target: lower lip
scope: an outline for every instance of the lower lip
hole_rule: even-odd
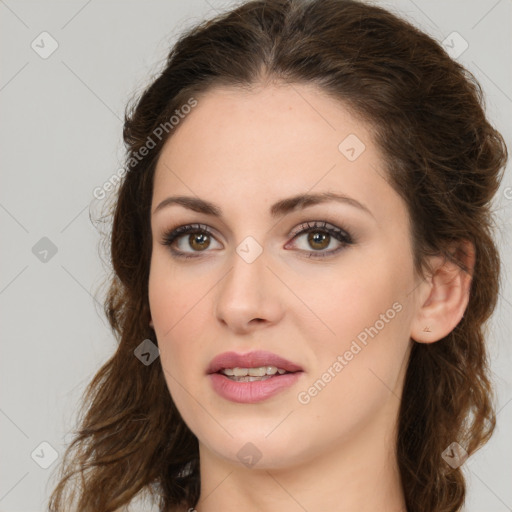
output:
[[[240,382],[234,381],[222,374],[218,373],[209,374],[213,388],[219,395],[228,400],[240,403],[256,403],[267,399],[273,396],[296,383],[302,374],[302,370],[297,372],[274,376],[266,380],[247,382]]]

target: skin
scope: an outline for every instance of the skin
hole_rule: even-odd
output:
[[[435,342],[447,334],[459,323],[467,303],[470,277],[439,257],[430,259],[436,272],[424,279],[414,273],[408,213],[404,202],[386,181],[382,155],[372,139],[370,127],[358,120],[342,105],[311,85],[273,84],[247,91],[227,87],[210,89],[176,129],[162,150],[155,173],[151,223],[153,242],[149,284],[150,309],[168,389],[186,424],[200,441],[201,498],[195,509],[200,512],[241,509],[247,511],[368,511],[395,512],[406,509],[394,451],[396,422],[408,356],[413,342]],[[205,372],[213,356],[226,351],[246,352],[259,349],[271,351],[296,363],[305,370],[296,384],[262,403],[246,404],[230,402],[215,393]],[[273,203],[297,194],[329,191],[349,196],[366,206],[370,213],[345,203],[329,202],[293,211],[274,220],[268,210]],[[297,394],[308,390],[364,331],[384,316],[389,319],[348,363],[307,403],[300,403]],[[306,233],[294,238],[292,230],[309,221],[322,221],[350,232],[355,242],[324,258],[308,258],[308,254],[334,250],[342,246],[333,235],[322,243],[312,246]],[[205,249],[191,243],[189,232],[174,242],[174,248],[200,256],[186,260],[175,257],[161,239],[166,231],[193,222],[208,226],[212,231]],[[158,204],[172,194],[199,197],[220,206],[224,216],[218,218],[174,204],[154,212]],[[337,147],[351,133],[365,144],[365,150],[352,162]],[[256,240],[263,252],[250,264],[235,249],[249,236]],[[250,441],[262,455],[255,465],[247,468],[236,453]],[[401,306],[392,319],[385,315],[393,304]]]

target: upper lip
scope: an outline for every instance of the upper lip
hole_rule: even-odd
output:
[[[243,354],[232,352],[225,352],[218,355],[213,358],[207,370],[208,374],[216,373],[223,369],[230,368],[254,368],[264,366],[274,366],[285,370],[289,372],[303,371],[300,366],[286,359],[268,351],[253,351]]]

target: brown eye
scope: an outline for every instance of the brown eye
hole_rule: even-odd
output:
[[[307,235],[302,245],[306,247],[300,247],[301,244],[297,242],[295,244],[299,246],[300,252],[308,253],[308,257],[315,258],[332,256],[346,247],[355,243],[348,231],[329,224],[323,221],[314,221],[302,224],[297,230],[292,240],[299,240]],[[329,250],[325,250],[333,243],[339,246]]]
[[[204,250],[209,247],[210,244],[209,235],[202,233],[197,234],[193,234],[189,235],[188,242],[192,249],[200,251]]]
[[[198,224],[181,226],[164,234],[162,238],[162,244],[170,247],[171,253],[177,257],[190,258],[199,256],[209,248],[215,239],[206,226],[202,226]]]
[[[321,250],[327,248],[329,244],[330,238],[330,234],[327,234],[320,231],[313,231],[308,234],[308,243],[316,250]],[[327,240],[327,243],[324,242]]]
[[[334,226],[322,221],[314,221],[300,226],[298,232],[293,236],[293,240],[300,239],[307,235],[305,243],[306,247],[299,247],[299,252],[305,253],[311,258],[315,258],[331,256],[355,243],[349,231]],[[179,258],[192,258],[201,256],[201,252],[208,253],[212,242],[218,243],[208,227],[198,224],[181,226],[163,234],[161,244],[169,246],[172,254]],[[325,250],[333,243],[339,246],[329,250]]]

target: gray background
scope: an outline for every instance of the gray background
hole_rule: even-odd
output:
[[[102,292],[98,292],[105,273],[98,251],[100,235],[90,220],[106,205],[93,197],[93,189],[102,186],[122,165],[124,147],[121,137],[124,106],[133,93],[140,90],[162,67],[170,46],[181,30],[235,3],[210,0],[178,1],[40,1],[0,0],[0,103],[1,115],[0,132],[1,156],[0,222],[2,233],[0,279],[1,348],[0,369],[0,427],[1,431],[0,512],[43,511],[53,485],[48,481],[58,462],[45,469],[39,465],[51,462],[52,448],[61,456],[71,436],[77,405],[86,384],[116,347],[101,310]],[[503,134],[511,151],[512,87],[512,0],[444,1],[404,0],[378,3],[404,15],[441,42],[456,30],[470,46],[457,58],[473,72],[486,91],[488,117]],[[512,397],[510,332],[512,313],[510,280],[511,250],[512,177],[509,164],[496,204],[499,221],[498,239],[504,261],[503,287],[497,311],[490,325],[490,354],[498,398],[498,429],[491,441],[464,464],[469,478],[468,512],[502,512],[512,510]],[[58,49],[45,59],[30,46],[34,40],[41,52],[50,50],[49,36],[38,36],[45,30],[58,42]],[[47,237],[58,252],[36,254],[49,243],[41,238]]]

